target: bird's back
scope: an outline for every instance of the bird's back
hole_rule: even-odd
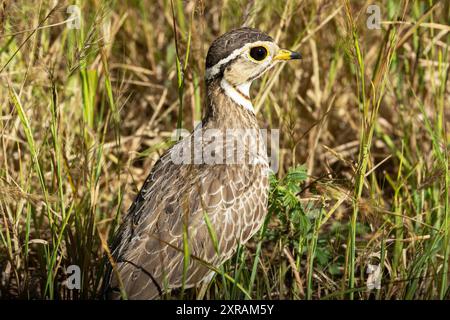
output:
[[[259,144],[263,142],[258,130],[247,131],[248,135],[244,140],[242,129],[233,130],[211,131],[215,138],[206,142],[207,132],[217,125],[210,125],[196,130],[188,137],[171,148],[158,160],[143,186],[118,232],[112,251],[117,267],[110,272],[107,287],[108,298],[120,298],[121,286],[129,299],[154,299],[169,289],[183,286],[186,288],[194,286],[208,278],[219,264],[231,257],[239,243],[244,244],[259,228],[266,214],[268,187],[268,166],[265,148],[259,149]],[[187,159],[185,150],[192,150],[190,163],[179,162]],[[185,265],[184,257],[187,249],[190,255]],[[223,153],[222,161],[218,161],[217,153]],[[202,158],[199,164],[196,157],[200,151]],[[196,141],[196,137],[204,136],[201,142]],[[203,148],[193,147],[198,143],[202,144]],[[240,156],[247,157],[242,164]],[[222,136],[222,141],[218,140],[218,134]],[[208,161],[206,153],[212,156]]]

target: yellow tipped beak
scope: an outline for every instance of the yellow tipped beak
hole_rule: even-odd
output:
[[[302,58],[300,53],[284,49],[280,49],[276,55],[274,56],[273,60],[278,60],[283,61],[296,59],[300,59]]]

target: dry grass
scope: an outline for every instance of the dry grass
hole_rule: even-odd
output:
[[[182,293],[185,298],[338,299],[342,298],[413,299],[449,298],[449,244],[450,240],[449,191],[449,81],[450,5],[448,1],[379,1],[382,21],[381,30],[366,28],[368,1],[289,0],[285,1],[174,1],[179,57],[185,77],[179,78],[170,1],[77,1],[83,16],[81,30],[66,27],[68,1],[0,1],[0,298],[78,299],[98,297],[103,271],[104,240],[110,237],[157,158],[170,145],[169,139],[177,123],[190,131],[201,115],[205,92],[203,84],[204,61],[210,41],[229,29],[244,24],[257,27],[272,35],[281,46],[299,50],[305,59],[299,64],[279,65],[251,88],[261,127],[280,128],[280,169],[272,181],[270,216],[260,234],[227,263],[209,286]],[[81,290],[69,290],[63,285],[65,266],[79,265],[83,274]],[[381,266],[381,290],[367,290],[368,264]]]

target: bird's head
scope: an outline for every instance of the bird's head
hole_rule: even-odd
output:
[[[302,58],[299,53],[280,48],[270,36],[256,29],[245,27],[232,30],[224,34],[216,39],[209,48],[206,60],[206,79],[207,83],[216,79],[225,80],[231,85],[237,87],[242,87],[249,86],[253,80],[259,77],[278,62]]]

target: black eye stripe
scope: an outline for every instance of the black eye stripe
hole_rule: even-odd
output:
[[[267,56],[268,53],[266,48],[262,46],[257,46],[250,49],[250,56],[254,59],[258,61],[260,61],[264,60]]]

